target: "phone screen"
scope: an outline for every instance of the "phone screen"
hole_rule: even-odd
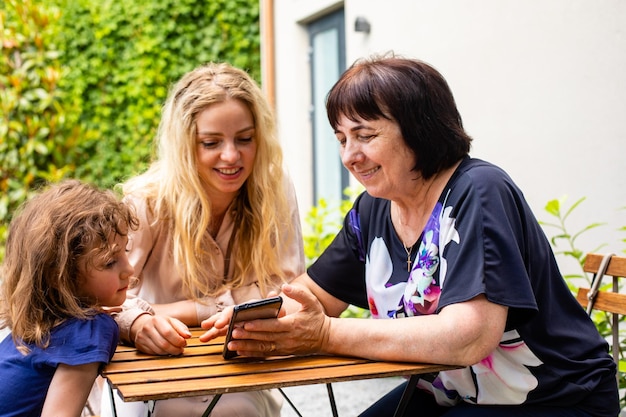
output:
[[[232,337],[232,330],[243,322],[257,319],[276,318],[278,315],[282,302],[282,298],[278,296],[277,297],[273,297],[241,304],[235,306],[233,312],[229,326],[228,331],[224,345],[223,356],[226,359],[230,359],[238,355],[237,353],[228,349],[227,346]]]

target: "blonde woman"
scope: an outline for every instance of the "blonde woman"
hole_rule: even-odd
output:
[[[197,68],[184,76],[172,89],[164,107],[156,141],[158,148],[157,159],[146,172],[122,184],[126,199],[136,207],[140,222],[140,229],[130,235],[129,257],[138,278],[138,285],[129,291],[129,298],[123,311],[116,316],[122,341],[150,354],[182,354],[190,334],[187,326],[197,326],[205,319],[227,306],[265,297],[304,271],[304,259],[298,209],[293,187],[283,170],[281,149],[276,136],[273,115],[260,89],[246,72],[226,64],[211,63]],[[279,416],[282,401],[274,391],[223,395],[211,416]],[[201,416],[211,398],[205,396],[155,402],[153,416]],[[120,415],[128,416],[145,414],[145,406],[124,404],[118,399],[116,406]],[[104,416],[109,411],[109,400],[105,394],[102,403]],[[126,408],[137,408],[136,414]]]

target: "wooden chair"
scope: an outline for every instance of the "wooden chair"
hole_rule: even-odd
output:
[[[595,274],[592,282],[591,289],[583,288],[578,289],[577,299],[581,305],[587,309],[588,315],[594,310],[604,311],[611,314],[613,357],[619,369],[620,355],[620,344],[619,325],[620,315],[626,315],[626,293],[619,293],[619,277],[626,277],[626,257],[613,255],[591,254],[587,254],[585,260],[583,269],[587,272]],[[607,291],[601,290],[602,276],[612,276],[612,291]]]

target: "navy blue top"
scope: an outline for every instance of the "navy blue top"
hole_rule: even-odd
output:
[[[459,166],[444,189],[422,234],[412,249],[411,271],[407,273],[407,254],[391,223],[390,200],[374,198],[365,193],[359,196],[344,221],[344,225],[330,246],[307,271],[312,279],[326,291],[345,302],[370,309],[373,317],[379,319],[435,314],[447,305],[467,301],[483,293],[489,301],[509,307],[505,332],[497,349],[477,364],[458,370],[441,372],[434,378],[420,381],[420,387],[434,393],[440,405],[452,405],[460,401],[476,404],[537,404],[580,408],[595,416],[616,416],[618,412],[617,388],[615,380],[616,366],[608,352],[608,345],[570,291],[560,273],[549,242],[526,202],[522,193],[505,172],[492,164],[467,157]]]
[[[33,345],[28,345],[32,352],[25,356],[17,350],[11,335],[7,335],[0,343],[0,415],[4,417],[12,416],[29,417],[39,417],[41,413],[49,386],[58,365],[63,364],[74,366],[97,362],[108,363],[113,355],[119,340],[119,332],[117,324],[108,314],[98,314],[91,319],[84,320],[70,319],[52,329],[50,343],[46,350]]]

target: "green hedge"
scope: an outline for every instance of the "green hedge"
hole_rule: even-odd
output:
[[[160,110],[171,84],[192,68],[209,61],[226,61],[247,71],[260,82],[259,0],[97,0],[2,0],[0,4],[0,26],[2,53],[0,57],[0,259],[2,259],[6,229],[14,211],[39,185],[66,177],[79,178],[108,188],[144,169],[151,158],[152,142],[160,116]]]
[[[76,110],[72,109],[63,90],[59,86],[59,82],[68,73],[60,58],[61,54],[55,44],[60,30],[55,24],[60,14],[59,9],[46,4],[36,4],[27,0],[5,0],[0,7],[0,27],[2,52],[0,59],[0,259],[3,258],[7,226],[15,209],[29,196],[33,189],[48,181],[55,181],[74,172],[74,160],[79,138],[74,127]]]
[[[256,79],[260,79],[259,1],[248,0],[152,0],[118,1],[66,0],[60,22],[63,27],[73,29],[63,31],[61,41],[65,63],[71,68],[68,76],[63,79],[62,85],[81,109],[80,124],[84,140],[81,144],[81,163],[77,165],[76,175],[96,182],[103,186],[110,186],[141,170],[149,160],[152,141],[169,86],[186,72],[206,61],[227,61],[250,72]]]

